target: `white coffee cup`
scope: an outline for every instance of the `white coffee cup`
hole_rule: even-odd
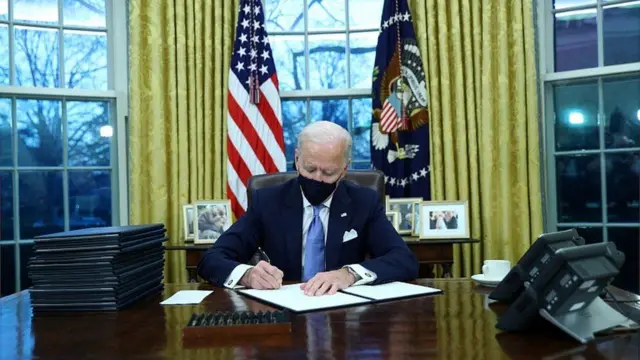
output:
[[[507,275],[511,268],[510,261],[506,260],[485,260],[482,269],[483,274],[485,279],[490,280],[501,280]]]

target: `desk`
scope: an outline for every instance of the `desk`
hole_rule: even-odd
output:
[[[476,239],[458,239],[436,240],[420,240],[415,237],[404,237],[405,241],[416,257],[419,263],[419,278],[435,278],[434,266],[441,265],[443,269],[443,278],[451,278],[451,269],[454,261],[453,254],[453,244],[471,244],[480,242]],[[165,249],[169,251],[185,251],[186,255],[186,268],[188,276],[187,282],[198,282],[197,269],[197,265],[202,255],[211,245],[191,244],[176,246],[166,246]]]
[[[182,329],[194,312],[213,311],[274,310],[228,289],[217,289],[199,305],[162,306],[158,303],[180,289],[210,289],[208,284],[166,285],[163,295],[151,296],[117,313],[32,315],[29,293],[25,291],[0,300],[0,358],[7,359],[21,358],[56,359],[88,358],[97,359],[305,359],[410,359],[414,358],[462,360],[539,359],[581,358],[594,359],[638,359],[640,334],[636,333],[601,339],[584,346],[551,327],[546,330],[530,334],[501,333],[495,327],[498,312],[505,308],[501,305],[488,307],[486,299],[487,289],[475,287],[468,279],[418,280],[418,283],[443,289],[445,294],[292,316],[292,334],[255,339],[237,338],[231,340],[211,339],[208,343],[196,345],[182,339]]]

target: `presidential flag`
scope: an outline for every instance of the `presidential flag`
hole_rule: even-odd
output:
[[[430,174],[428,104],[425,75],[419,50],[415,36],[411,14],[406,0],[386,0],[384,4],[373,75],[373,112],[371,134],[371,155],[374,168],[380,170],[385,174],[386,194],[393,198],[402,197],[421,197],[426,200],[430,199]]]
[[[227,195],[231,202],[232,209],[237,219],[247,210],[247,200],[246,189],[249,178],[254,175],[268,173],[286,171],[285,153],[278,79],[267,32],[264,25],[264,11],[261,0],[242,0],[240,7],[229,77],[228,106],[228,129],[227,150],[228,154],[227,173],[228,177]]]

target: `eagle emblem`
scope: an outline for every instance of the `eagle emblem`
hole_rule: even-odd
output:
[[[395,150],[390,148],[387,157],[388,162],[410,158],[414,158],[419,151],[419,145],[413,144],[401,144],[399,132],[411,132],[427,124],[428,120],[428,101],[425,76],[417,42],[413,39],[404,39],[401,44],[401,51],[396,50],[386,70],[382,75],[379,89],[381,108],[373,108],[374,120],[372,127],[371,139],[374,149],[381,150],[388,149],[391,141]],[[374,69],[374,83],[379,73],[379,69],[376,65]]]

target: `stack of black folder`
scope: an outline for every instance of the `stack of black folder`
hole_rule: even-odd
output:
[[[111,311],[118,310],[145,296],[159,291],[163,288],[164,247],[163,243],[167,240],[164,224],[90,228],[40,236],[35,238],[34,253],[28,264],[29,276],[32,280],[31,299],[34,311]]]

